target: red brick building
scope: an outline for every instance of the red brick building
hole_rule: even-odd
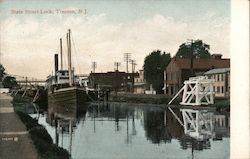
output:
[[[191,67],[192,67],[191,63],[191,59],[177,58],[172,58],[171,62],[168,65],[166,69],[166,73],[167,77],[166,83],[167,89],[166,93],[169,95],[173,95],[177,93],[179,89],[183,86],[183,82],[191,77]],[[198,75],[203,75],[203,73],[211,69],[218,68],[229,68],[230,66],[230,59],[222,59],[220,54],[214,54],[216,55],[212,55],[212,57],[208,59],[201,59],[197,58],[193,59],[193,72],[195,76]]]

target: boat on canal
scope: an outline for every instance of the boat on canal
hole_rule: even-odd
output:
[[[75,71],[72,67],[71,56],[71,30],[69,29],[68,31],[66,41],[67,39],[67,49],[68,59],[67,57],[68,65],[68,69],[63,69],[63,65],[62,46],[62,39],[60,39],[60,53],[61,61],[60,59],[61,67],[59,71],[58,66],[58,54],[55,54],[54,58],[55,68],[55,74],[48,77],[47,78],[46,86],[48,93],[48,104],[51,105],[60,105],[62,110],[63,109],[68,109],[68,108],[73,106],[74,107],[73,111],[77,111],[77,106],[80,106],[84,104],[88,99],[89,94],[90,90],[87,87],[83,82],[84,77],[78,76],[75,75]],[[68,110],[72,110],[72,107],[71,109]]]

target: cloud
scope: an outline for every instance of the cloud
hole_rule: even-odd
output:
[[[35,77],[44,78],[52,72],[53,68],[53,54],[59,51],[59,38],[63,36],[64,46],[65,44],[65,35],[68,28],[71,28],[75,47],[72,45],[73,55],[74,53],[73,62],[78,72],[83,73],[89,73],[91,68],[91,61],[97,61],[97,71],[109,71],[113,70],[115,61],[122,62],[121,70],[125,70],[125,63],[123,63],[123,53],[128,52],[132,52],[132,57],[138,62],[137,69],[142,68],[144,58],[152,51],[158,49],[168,52],[174,55],[178,49],[179,45],[189,39],[201,39],[205,42],[211,45],[211,52],[222,53],[224,56],[229,57],[229,20],[224,18],[214,18],[209,21],[191,22],[190,23],[170,17],[166,17],[161,15],[153,15],[151,18],[134,21],[130,21],[122,23],[116,23],[108,21],[105,14],[86,16],[48,16],[45,18],[26,17],[23,21],[15,17],[11,17],[1,22],[1,51],[3,54],[3,63],[10,73],[24,75]],[[66,50],[66,45],[63,49]]]

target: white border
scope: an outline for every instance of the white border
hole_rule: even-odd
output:
[[[249,72],[249,38],[249,0],[232,0],[231,3],[231,48],[230,52],[231,60],[231,130],[231,155],[230,155],[232,159],[250,159],[250,132],[249,130],[250,126],[249,124],[250,120],[249,113],[250,115],[249,88]]]

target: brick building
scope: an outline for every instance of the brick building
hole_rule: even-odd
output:
[[[134,77],[136,77],[140,75],[137,73],[128,73],[116,71],[115,72],[99,73],[91,73],[89,77],[89,82],[88,86],[92,88],[96,88],[97,89],[98,87],[102,89],[109,89],[112,91],[118,91],[131,92],[133,87],[134,79]]]
[[[193,69],[193,76],[199,75],[203,75],[206,71],[216,68],[229,68],[230,66],[230,59],[222,59],[220,54],[213,54],[211,58],[207,59],[194,58],[193,60],[193,64],[192,65],[191,59],[177,58],[172,58],[171,62],[168,65],[166,69],[166,74],[167,78],[166,83],[167,88],[166,90],[166,94],[171,95],[173,95],[177,93],[179,89],[183,86],[183,82],[191,77],[191,66]]]

